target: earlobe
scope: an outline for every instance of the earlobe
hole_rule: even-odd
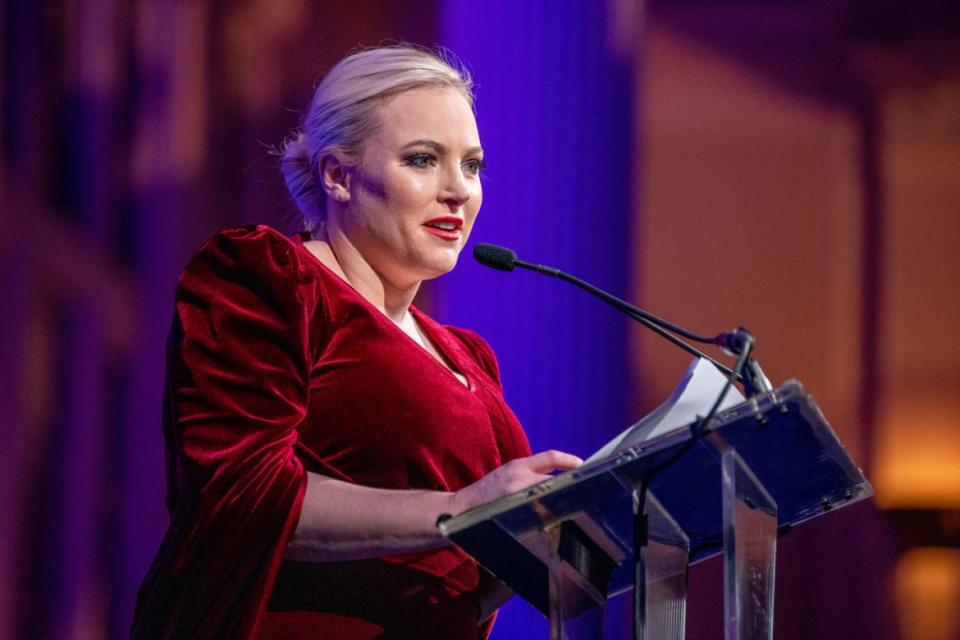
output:
[[[323,189],[328,197],[339,202],[347,202],[351,198],[349,189],[351,178],[349,167],[345,164],[335,155],[331,153],[325,155],[321,160],[319,166],[320,181]]]

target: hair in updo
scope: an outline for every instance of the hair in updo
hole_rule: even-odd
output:
[[[326,154],[334,154],[347,165],[359,162],[363,143],[375,130],[378,124],[375,111],[385,99],[404,91],[425,86],[449,86],[460,90],[473,107],[472,81],[469,74],[452,55],[444,51],[437,52],[406,44],[362,50],[346,57],[330,70],[317,87],[308,112],[302,122],[300,130],[286,141],[282,149],[280,167],[290,193],[304,217],[306,231],[313,232],[321,225],[326,213],[326,195],[320,182],[319,162]]]

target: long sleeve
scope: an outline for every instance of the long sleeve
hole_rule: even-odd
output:
[[[139,595],[131,638],[248,638],[254,635],[265,608],[289,537],[295,529],[305,489],[306,472],[294,453],[298,425],[305,416],[309,393],[310,335],[319,284],[307,282],[290,240],[265,227],[245,227],[216,235],[193,258],[179,282],[169,348],[164,425],[167,450],[169,529]]]

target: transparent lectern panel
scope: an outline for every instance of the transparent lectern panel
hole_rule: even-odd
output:
[[[685,636],[685,625],[687,578],[689,559],[689,539],[655,497],[650,493],[647,497],[648,537],[646,546],[640,551],[645,577],[643,598],[645,607],[644,626],[642,634],[643,640],[682,640]]]
[[[775,565],[777,528],[777,505],[735,450],[721,443],[722,499],[724,506],[723,522],[724,532],[725,640],[773,640]],[[722,441],[718,436],[714,442]]]
[[[813,400],[796,381],[790,381],[775,391],[759,396],[720,414],[713,426],[747,464],[776,502],[780,531],[799,525],[807,520],[873,495],[872,487],[848,455]],[[719,456],[714,447],[702,439],[691,447],[679,461],[658,475],[651,485],[651,489],[691,538],[692,564],[722,552],[722,504],[719,500]],[[672,451],[653,451],[652,455],[661,459],[671,457]],[[628,465],[617,472],[623,474],[632,470]],[[650,443],[645,450],[653,450],[658,443]],[[646,459],[651,455],[643,451],[639,458]]]
[[[544,614],[549,615],[549,545],[545,544],[542,532],[570,520],[604,553],[597,553],[587,544],[562,549],[584,581],[571,577],[571,583],[584,585],[576,600],[587,606],[596,599],[585,584],[608,599],[634,585],[633,490],[654,468],[661,469],[650,483],[649,491],[688,538],[691,564],[723,552],[726,524],[723,520],[721,454],[706,438],[691,442],[690,430],[682,429],[535,485],[529,489],[450,518],[440,525],[441,531]],[[846,452],[812,398],[793,380],[774,391],[756,397],[719,415],[713,426],[731,448],[735,450],[776,503],[777,512],[773,520],[743,508],[746,500],[741,500],[733,518],[758,518],[783,530],[824,513],[872,495],[872,487]],[[745,490],[750,484],[733,482],[732,486]],[[763,565],[756,558],[749,563]]]
[[[542,534],[547,547],[546,564],[548,570],[550,634],[551,640],[596,640],[603,637],[604,607],[606,596],[604,585],[598,585],[590,578],[599,569],[591,568],[588,564],[603,561],[589,556],[599,550],[588,548],[592,543],[583,530],[571,520],[549,526]]]

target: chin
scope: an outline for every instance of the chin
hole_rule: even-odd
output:
[[[438,256],[433,259],[425,261],[422,265],[421,271],[424,275],[423,279],[428,280],[436,278],[448,273],[454,269],[458,261],[459,255],[459,251],[455,254],[443,256]]]

